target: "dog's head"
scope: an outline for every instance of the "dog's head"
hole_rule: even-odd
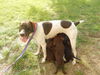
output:
[[[65,38],[61,35],[59,35],[55,36],[55,38],[53,40],[53,45],[60,44],[58,43],[63,43],[64,39]]]
[[[48,39],[46,41],[47,45],[47,49],[48,48],[50,49],[54,47],[53,42],[53,38]]]
[[[30,21],[24,21],[23,23],[22,21],[19,27],[19,33],[21,41],[26,42],[28,39],[30,33],[34,32],[34,27],[32,22]]]
[[[47,46],[47,48],[54,48],[57,44],[62,43],[63,43],[64,37],[62,35],[58,35],[53,38],[49,38],[51,39],[46,40]]]

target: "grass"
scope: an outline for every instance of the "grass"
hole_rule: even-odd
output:
[[[0,58],[0,64],[4,64],[2,63],[7,62],[6,64],[12,63],[15,59],[20,53],[23,48],[24,47],[21,47],[17,41],[18,35],[18,28],[21,21],[26,20],[30,20],[36,22],[46,20],[62,19],[67,20],[77,21],[81,19],[84,19],[85,21],[86,22],[78,26],[79,33],[77,41],[78,55],[81,57],[85,55],[85,57],[90,57],[89,60],[85,60],[89,62],[86,62],[87,65],[88,63],[91,68],[94,63],[95,65],[95,61],[93,59],[92,61],[92,56],[99,57],[100,57],[100,54],[98,53],[100,48],[100,44],[98,42],[100,37],[99,33],[100,35],[100,16],[100,1],[98,0],[74,0],[76,1],[70,0],[0,0],[0,54],[2,54],[3,58]],[[8,75],[34,75],[38,75],[37,72],[39,72],[39,64],[36,56],[33,55],[34,50],[35,52],[36,46],[34,43],[35,42],[31,42],[30,46],[29,46],[27,51],[24,55],[14,66],[12,70]],[[75,72],[75,75],[84,75],[84,73],[91,75],[92,71],[91,73],[89,73],[85,70],[82,69],[80,65],[81,70],[77,71],[73,71]],[[98,72],[99,68],[97,68],[96,71],[98,73],[100,73],[100,72]],[[97,54],[93,51],[96,50],[98,54]],[[86,67],[86,65],[84,64],[85,66],[83,67]],[[91,50],[91,54],[90,52]],[[34,68],[34,72],[33,70]],[[96,38],[97,37],[99,38]],[[95,67],[94,68],[95,70]]]
[[[80,70],[79,70],[75,72],[75,75],[84,75],[84,73]]]

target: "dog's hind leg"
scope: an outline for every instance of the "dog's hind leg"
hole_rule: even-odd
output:
[[[62,70],[63,74],[66,74],[66,72],[64,68],[64,65],[62,65]]]
[[[67,34],[70,40],[72,51],[75,57],[76,57],[77,53],[76,52],[76,43],[77,33],[77,29],[75,28],[73,29],[71,29],[73,30],[66,34],[66,36]],[[74,57],[72,64],[75,65],[76,63],[76,59]]]
[[[76,39],[72,39],[70,40],[71,42],[72,50],[75,57],[76,57],[77,53],[76,52]],[[74,66],[76,63],[76,59],[74,58],[72,63],[73,63]]]
[[[56,62],[55,61],[56,71],[55,69],[54,74],[57,74],[59,68],[59,64],[58,66]]]
[[[75,57],[76,57],[77,53],[76,52],[76,36],[73,37],[75,38],[70,38],[71,45],[72,49],[72,51]],[[76,59],[74,57],[72,64],[75,65],[76,63]]]

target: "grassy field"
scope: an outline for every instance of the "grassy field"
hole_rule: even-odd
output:
[[[68,75],[100,75],[100,0],[57,0],[0,0],[0,70],[1,70],[14,61],[21,52],[24,46],[20,46],[20,45],[17,39],[19,37],[18,33],[18,29],[20,22],[26,20],[30,20],[35,22],[47,20],[52,20],[59,19],[76,21],[83,19],[86,21],[84,23],[79,25],[78,28],[79,32],[77,40],[77,49],[78,57],[79,57],[83,60],[74,66],[70,63],[66,64],[65,66],[67,74]],[[49,63],[47,64],[39,64],[40,61],[38,60],[39,56],[34,56],[33,54],[36,50],[36,43],[35,45],[32,41],[24,55],[13,67],[6,75],[52,75],[52,73],[54,66],[51,66],[53,65]],[[63,75],[60,71],[58,74],[59,75]]]

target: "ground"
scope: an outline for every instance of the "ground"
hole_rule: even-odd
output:
[[[35,22],[47,20],[51,20],[60,19],[67,20],[78,21],[81,19],[85,20],[85,22],[77,26],[79,32],[78,33],[77,44],[77,48],[78,58],[79,56],[82,60],[83,61],[79,61],[76,65],[73,66],[71,62],[67,64],[65,64],[65,68],[67,73],[66,75],[100,75],[100,32],[100,0],[74,0],[76,1],[70,0],[0,0],[0,71],[13,62],[21,52],[24,46],[20,46],[18,39],[19,35],[18,34],[18,28],[21,21],[30,20]],[[32,40],[27,50],[22,58],[4,75],[51,75],[55,68],[52,63],[40,64],[39,62],[41,61],[37,60],[41,57],[36,56],[33,54],[36,50],[37,46],[34,42],[33,40]],[[57,75],[63,75],[60,71]]]

